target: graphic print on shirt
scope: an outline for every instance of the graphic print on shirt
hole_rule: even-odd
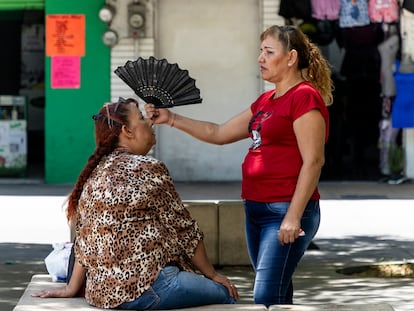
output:
[[[251,119],[249,123],[248,130],[250,131],[248,132],[252,134],[252,139],[253,141],[250,147],[252,150],[256,149],[260,147],[262,142],[260,131],[262,127],[262,122],[266,119],[272,115],[272,112],[265,112],[261,110],[259,110]]]

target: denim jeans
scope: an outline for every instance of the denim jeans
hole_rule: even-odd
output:
[[[124,303],[117,307],[118,309],[137,310],[151,310],[170,309],[183,308],[211,304],[230,304],[236,302],[229,294],[228,290],[222,285],[200,275],[191,272],[181,271],[177,266],[166,266],[160,273],[158,277],[151,287],[147,290],[137,299],[133,301]]]
[[[278,240],[278,233],[280,226],[289,206],[290,202],[261,203],[249,201],[245,201],[246,229],[246,236],[249,255],[254,269],[256,273],[254,288],[254,302],[268,306],[275,304],[293,304],[293,292],[292,277],[298,263],[318,230],[320,221],[320,216],[319,201],[309,201],[306,207],[301,220],[301,228],[305,231],[305,236],[299,236],[293,243],[289,244],[281,245]]]

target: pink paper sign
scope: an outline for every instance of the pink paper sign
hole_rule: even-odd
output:
[[[80,88],[80,56],[55,56],[51,58],[51,88]]]

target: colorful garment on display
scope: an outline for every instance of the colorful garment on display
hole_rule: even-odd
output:
[[[371,22],[381,23],[382,22],[387,23],[391,23],[399,21],[399,6],[397,0],[370,0],[368,4],[368,12]]]
[[[340,0],[313,0],[311,1],[312,7],[312,16],[313,18],[322,20],[325,19],[331,20],[335,20],[339,19],[339,14],[341,2]]]
[[[316,30],[315,32],[308,35],[313,42],[321,46],[330,44],[335,38],[337,33],[340,5],[340,0],[312,0],[312,13],[313,23],[315,24]]]
[[[368,5],[367,0],[341,0],[341,4],[339,16],[339,27],[343,28],[347,27],[364,26],[370,24],[370,21],[368,13]]]
[[[397,93],[392,109],[392,126],[395,128],[414,128],[414,100],[413,96],[414,82],[414,73],[401,73],[398,69],[399,65],[397,61],[396,71],[394,75],[397,89]]]

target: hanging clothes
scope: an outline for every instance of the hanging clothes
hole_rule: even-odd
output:
[[[370,21],[368,13],[368,5],[367,0],[341,0],[341,4],[339,16],[339,27],[343,28],[348,27],[364,26],[369,25]]]
[[[312,17],[319,20],[338,20],[339,18],[339,13],[341,4],[341,0],[313,0],[311,1],[312,9]]]
[[[397,0],[369,0],[368,7],[368,12],[370,20],[375,23],[393,23],[399,21],[399,6]]]
[[[311,18],[312,10],[311,5],[311,1],[309,0],[294,0],[296,1],[288,0],[281,0],[280,2],[279,11],[279,15],[287,19],[294,18],[306,20]]]
[[[380,79],[382,88],[382,95],[386,97],[392,97],[396,95],[396,89],[394,75],[394,66],[398,50],[399,50],[399,36],[396,34],[394,34],[382,42],[378,46],[378,50],[380,54],[381,64],[381,75]]]
[[[401,61],[400,72],[405,73],[414,73],[414,13],[407,9],[403,8],[401,11],[400,24],[401,46]]]
[[[312,8],[312,18],[316,28],[315,32],[308,35],[312,41],[318,45],[322,46],[330,44],[335,38],[337,34],[338,28],[338,24],[340,5],[340,0],[311,0]]]
[[[377,48],[378,44],[383,41],[383,32],[381,26],[378,24],[370,24],[365,26],[345,28],[341,29],[341,44],[345,49],[345,53],[341,68],[341,74],[348,79],[353,80],[366,79],[380,82],[380,55]]]

